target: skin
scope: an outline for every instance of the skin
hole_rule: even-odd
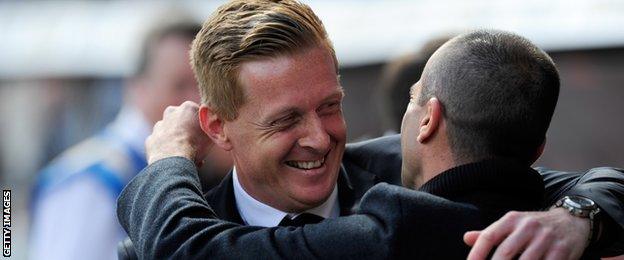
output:
[[[401,145],[402,153],[405,159],[402,162],[402,172],[401,174],[403,186],[416,189],[440,173],[457,165],[453,158],[449,144],[448,137],[446,133],[446,122],[442,115],[442,105],[437,98],[431,98],[422,107],[417,103],[422,87],[420,81],[413,85],[410,91],[410,100],[403,118],[401,129]]]
[[[244,62],[239,68],[239,82],[245,93],[246,101],[238,110],[238,117],[231,121],[224,121],[207,106],[200,107],[200,119],[202,128],[218,146],[230,152],[242,187],[254,198],[283,212],[301,212],[324,203],[335,187],[346,140],[346,127],[342,113],[341,105],[343,94],[332,57],[328,51],[322,48],[309,48],[297,53]],[[318,162],[323,161],[319,166],[311,169],[304,169],[293,167],[292,162]]]

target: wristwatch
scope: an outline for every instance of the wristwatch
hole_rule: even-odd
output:
[[[594,241],[597,234],[597,216],[600,211],[600,209],[593,200],[585,197],[572,195],[570,196],[566,196],[559,200],[555,203],[554,207],[560,207],[565,209],[572,215],[577,217],[589,219],[590,225],[590,230],[588,240],[589,241],[588,245]]]

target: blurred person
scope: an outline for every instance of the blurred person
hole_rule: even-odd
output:
[[[36,259],[116,259],[116,244],[126,235],[117,222],[115,212],[115,201],[125,184],[139,172],[146,164],[144,152],[144,142],[155,122],[161,119],[162,113],[167,106],[181,103],[186,100],[199,100],[197,85],[189,61],[188,53],[192,40],[201,27],[198,23],[180,20],[159,25],[149,32],[143,43],[136,72],[133,76],[125,80],[124,102],[116,118],[101,131],[64,152],[41,171],[34,193],[30,245],[30,258]],[[227,163],[227,157],[220,162]]]
[[[202,105],[199,111],[199,121],[202,129],[214,143],[232,154],[235,167],[220,185],[206,194],[205,199],[213,208],[207,207],[191,179],[194,168],[188,159],[194,159],[194,150],[201,149],[202,144],[191,141],[191,150],[182,147],[190,139],[200,139],[201,133],[177,132],[175,124],[163,123],[155,128],[166,133],[167,138],[147,140],[154,145],[147,170],[128,190],[128,195],[121,197],[118,210],[122,223],[137,244],[140,257],[167,257],[198,253],[214,254],[218,256],[253,254],[280,254],[269,249],[285,244],[271,239],[286,233],[272,233],[276,228],[261,232],[260,237],[239,235],[245,229],[231,224],[271,227],[299,222],[298,216],[306,216],[307,224],[329,218],[331,223],[339,216],[351,215],[365,192],[378,182],[399,183],[400,162],[398,136],[391,137],[345,148],[345,127],[341,108],[342,90],[337,79],[337,61],[322,24],[309,8],[295,1],[233,1],[219,8],[208,20],[194,42],[193,64],[202,92]],[[583,248],[588,234],[588,221],[565,222],[573,217],[564,212],[553,210],[528,216],[531,222],[546,215],[552,220],[526,234],[543,231],[562,239],[564,244],[572,248]],[[548,203],[566,192],[581,192],[589,181],[600,183],[591,190],[619,189],[610,184],[618,179],[599,178],[600,174],[619,177],[618,173],[608,168],[583,174],[558,174],[548,182]],[[616,197],[591,192],[587,195],[602,205],[619,204]],[[214,228],[203,229],[207,218],[221,218],[230,222],[219,222],[211,219]],[[178,188],[191,192],[171,198],[169,192]],[[607,213],[619,216],[618,208],[611,208]],[[144,221],[155,221],[165,225],[144,225]],[[204,244],[208,238],[216,238],[216,243]],[[340,236],[326,241],[339,243]],[[156,198],[147,198],[140,194],[152,194]],[[160,173],[172,178],[160,179]],[[296,249],[283,249],[296,254]],[[302,241],[295,239],[286,245]],[[616,227],[611,232],[622,232]],[[245,252],[246,242],[251,246]],[[174,108],[165,114],[178,111]],[[558,229],[563,225],[570,229]],[[523,230],[522,226],[511,230]]]

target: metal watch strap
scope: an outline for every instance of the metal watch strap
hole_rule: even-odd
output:
[[[596,239],[596,235],[598,235],[598,231],[596,226],[597,222],[596,216],[601,211],[592,200],[584,197],[578,196],[574,196],[582,199],[591,201],[594,207],[590,208],[584,208],[586,209],[575,207],[565,202],[568,200],[572,200],[571,196],[566,196],[561,199],[557,201],[554,207],[560,207],[566,210],[572,215],[576,217],[585,218],[589,219],[590,228],[588,238],[588,246],[592,244]]]

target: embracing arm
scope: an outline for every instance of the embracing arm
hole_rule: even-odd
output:
[[[393,229],[379,228],[391,225],[378,218],[368,215],[359,215],[327,220],[315,225],[309,225],[299,228],[290,228],[282,227],[268,228],[245,226],[217,219],[216,215],[202,197],[195,166],[190,160],[180,157],[173,157],[160,160],[147,167],[125,188],[118,200],[118,218],[132,240],[139,259],[154,259],[187,258],[270,259],[291,258],[302,259],[325,258],[357,258],[376,259],[385,258],[389,253],[388,240]]]
[[[602,233],[597,242],[592,246],[600,255],[605,256],[624,254],[624,170],[604,167],[595,168],[583,173],[563,172],[537,168],[544,178],[546,193],[544,204],[545,209],[552,206],[557,200],[567,195],[580,195],[594,200],[602,210]],[[550,230],[552,236],[560,239],[563,250],[558,250],[558,246],[551,248],[539,246],[535,249],[541,253],[561,251],[571,255],[580,254],[586,244],[589,233],[588,220],[580,220],[561,210],[552,210],[545,212],[527,212],[520,214],[514,213],[486,229],[489,239],[480,239],[475,259],[481,259],[487,256],[490,249],[497,245],[502,245],[503,249],[507,248],[510,253],[518,253],[521,249],[526,248],[524,242],[538,242],[547,236],[540,234],[544,230]],[[393,135],[348,145],[345,154],[344,159],[372,172],[382,181],[400,185],[401,154],[400,145],[400,135]],[[529,240],[519,241],[513,236],[509,236],[514,232],[518,234],[534,234]],[[467,239],[470,245],[474,245],[479,236],[472,232]],[[541,228],[536,228],[531,232],[527,231],[527,223],[537,222]],[[569,252],[574,250],[580,252]]]
[[[591,198],[600,207],[601,212],[599,220],[601,225],[598,238],[594,243],[593,247],[602,256],[611,256],[624,254],[624,170],[615,168],[602,167],[600,168],[594,168],[582,173],[559,172],[542,168],[537,168],[544,178],[546,184],[547,198],[545,198],[545,206],[547,207],[554,204],[559,198],[570,195],[576,195]]]
[[[553,171],[542,168],[536,168],[544,178],[546,193],[544,207],[548,208],[561,198],[567,195],[578,195],[590,198],[596,202],[602,211],[599,218],[600,228],[598,240],[592,242],[588,252],[584,252],[588,244],[588,239],[590,231],[588,220],[573,216],[564,210],[559,208],[541,212],[510,212],[502,218],[482,231],[467,233],[464,238],[467,244],[473,246],[468,259],[485,259],[492,248],[497,247],[493,255],[495,259],[512,257],[520,255],[520,259],[551,258],[576,259],[584,254],[607,256],[619,255],[624,253],[624,220],[623,216],[624,212],[624,175],[620,169],[602,167],[592,169],[584,173],[573,173]]]

